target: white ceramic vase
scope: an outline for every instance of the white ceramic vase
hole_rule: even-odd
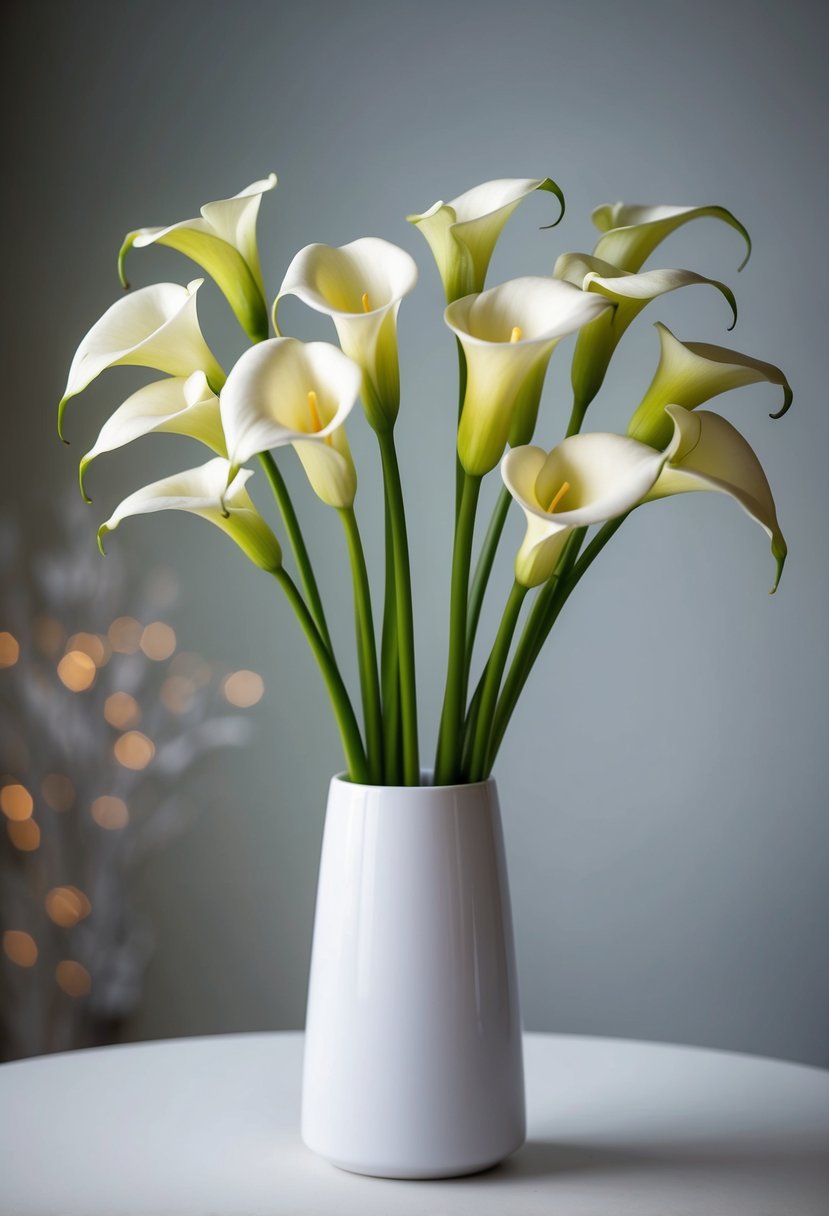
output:
[[[521,1028],[509,894],[497,791],[493,780],[466,786],[379,787],[354,784],[335,777],[330,787],[320,869],[308,1002],[301,1133],[307,1146],[340,1167],[360,1173],[397,1178],[439,1178],[475,1172],[493,1165],[517,1149],[526,1138]]]

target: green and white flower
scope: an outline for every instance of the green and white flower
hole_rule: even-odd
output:
[[[548,361],[559,340],[613,307],[609,301],[552,278],[526,277],[509,281],[480,294],[467,296],[448,305],[443,316],[463,347],[467,368],[466,388],[458,432],[458,455],[466,472],[481,476],[497,465],[508,441],[519,407],[521,428],[526,430],[526,417],[535,417]]]
[[[333,320],[343,352],[358,365],[363,374],[362,396],[367,418],[375,430],[382,431],[393,426],[398,413],[400,397],[397,337],[397,316],[402,299],[413,290],[417,281],[417,267],[410,255],[388,241],[369,237],[359,239],[340,247],[314,244],[302,249],[291,262],[274,305],[274,324],[277,328],[277,312],[280,301],[286,295],[295,296],[316,311],[328,316]]]
[[[650,501],[671,495],[694,491],[713,491],[723,493],[734,499],[768,534],[777,568],[772,593],[777,589],[787,554],[787,546],[781,531],[771,490],[760,461],[744,437],[725,419],[715,413],[703,410],[692,412],[675,405],[669,405],[665,412],[674,425],[674,433],[666,453],[668,458],[645,500]]]
[[[119,300],[108,309],[81,341],[71,364],[66,387],[58,408],[58,431],[63,438],[63,418],[68,401],[81,392],[105,370],[114,366],[136,365],[155,369],[173,376],[186,378],[196,371],[203,372],[212,390],[218,392],[226,377],[201,334],[196,307],[196,295],[204,280],[198,279],[183,287],[177,284],[165,283],[145,287]]]
[[[537,446],[516,447],[508,452],[501,463],[502,478],[509,492],[524,512],[527,528],[515,562],[515,578],[524,587],[534,587],[546,581],[554,571],[572,529],[614,519],[635,507],[652,490],[667,456],[639,442],[615,434],[588,433],[567,438],[549,452]]]
[[[252,562],[264,570],[272,572],[280,569],[282,562],[281,547],[271,529],[256,509],[246,488],[246,483],[252,475],[252,470],[238,470],[228,486],[229,464],[225,458],[218,457],[203,465],[157,481],[135,492],[122,501],[97,533],[102,553],[104,537],[128,517],[170,510],[185,511],[206,519],[224,531],[243,551]]]
[[[739,231],[746,244],[746,255],[738,269],[742,269],[750,257],[751,239],[744,225],[726,208],[719,206],[707,206],[641,205],[618,202],[599,206],[592,213],[593,224],[603,233],[593,250],[595,256],[623,270],[637,272],[658,245],[681,226],[695,219],[710,217],[719,219]]]
[[[136,229],[126,236],[119,255],[119,275],[124,286],[128,286],[124,270],[125,257],[132,247],[143,248],[153,244],[160,244],[176,250],[193,260],[212,277],[224,294],[246,333],[255,341],[265,338],[268,332],[268,314],[256,237],[256,223],[263,194],[274,189],[277,183],[276,175],[272,173],[265,179],[256,181],[231,198],[202,205],[200,216],[166,226]]]
[[[736,351],[705,343],[683,342],[676,338],[665,325],[656,323],[660,341],[660,359],[652,381],[626,429],[629,436],[656,447],[664,447],[671,439],[674,427],[664,408],[670,404],[691,410],[720,394],[735,388],[754,383],[766,382],[783,387],[784,401],[780,410],[770,416],[778,419],[789,409],[793,395],[788,380],[780,368]]]
[[[719,291],[725,298],[732,312],[731,329],[737,322],[737,307],[735,297],[726,284],[684,269],[658,269],[636,273],[625,271],[592,255],[569,253],[559,256],[554,269],[554,276],[582,288],[602,295],[616,304],[616,309],[607,312],[582,329],[578,336],[572,364],[571,377],[577,412],[581,417],[600,388],[612,356],[625,331],[642,310],[653,300],[665,294],[690,285],[708,285]]]
[[[559,201],[562,210],[552,227],[564,216],[564,197],[558,185],[550,178],[540,179],[501,179],[485,182],[465,192],[446,203],[440,200],[424,213],[411,215],[406,218],[419,229],[427,241],[435,258],[448,304],[470,293],[483,291],[489,263],[499,236],[507,221],[521,201],[537,190],[551,192]]]
[[[361,369],[335,346],[320,342],[306,344],[294,338],[270,339],[246,351],[231,371],[220,398],[221,419],[227,440],[230,469],[237,468],[258,453],[289,444],[295,449],[316,494],[328,505],[340,509],[352,506],[356,492],[357,480],[344,425],[358,397],[362,379]]]
[[[91,501],[86,495],[84,485],[86,471],[93,460],[103,453],[113,451],[145,435],[152,433],[170,433],[196,438],[218,455],[226,456],[226,446],[221,424],[218,398],[209,387],[204,373],[199,371],[188,377],[170,377],[144,386],[123,402],[104,424],[93,446],[81,460],[79,472],[81,491],[87,502]]]

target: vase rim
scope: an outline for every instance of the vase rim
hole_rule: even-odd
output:
[[[388,790],[403,791],[408,793],[420,790],[425,790],[445,792],[456,790],[466,790],[487,788],[495,785],[495,778],[491,776],[482,781],[474,782],[462,782],[436,786],[431,782],[432,770],[425,769],[421,771],[421,784],[416,786],[408,785],[395,785],[380,783],[376,784],[355,782],[350,781],[346,772],[335,773],[331,780],[339,786],[362,790]]]

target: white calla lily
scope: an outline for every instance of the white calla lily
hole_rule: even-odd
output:
[[[256,223],[263,194],[275,188],[278,179],[272,172],[266,179],[256,181],[231,198],[202,205],[200,216],[166,226],[137,229],[126,236],[119,255],[119,275],[124,288],[128,286],[124,271],[125,256],[132,247],[141,248],[154,244],[167,246],[191,258],[211,276],[223,292],[246,333],[256,342],[268,334],[268,315],[256,237]]]
[[[219,399],[211,390],[203,372],[195,372],[189,377],[172,377],[146,385],[130,396],[105,422],[93,446],[81,460],[79,470],[81,492],[87,502],[91,501],[86,494],[84,485],[86,471],[94,459],[103,453],[113,451],[149,433],[171,433],[195,438],[223,457],[227,455],[219,411]]]
[[[565,253],[558,258],[553,273],[555,277],[604,296],[616,304],[615,310],[603,314],[579,333],[573,358],[571,374],[576,412],[581,418],[601,386],[611,358],[625,331],[640,312],[653,300],[665,294],[689,285],[705,285],[713,287],[724,296],[732,311],[731,330],[737,323],[737,305],[733,293],[727,285],[689,270],[677,269],[658,269],[636,273],[625,271],[595,256],[576,253]]]
[[[378,431],[392,427],[397,416],[400,396],[397,339],[397,316],[402,299],[413,290],[417,281],[417,267],[410,255],[388,241],[370,237],[359,239],[339,247],[317,244],[307,246],[296,255],[288,269],[273,308],[274,325],[278,333],[277,312],[280,301],[286,295],[296,296],[311,308],[330,317],[334,323],[343,352],[359,366],[363,374],[363,402],[369,422]]]
[[[277,539],[254,505],[246,488],[246,482],[253,475],[251,470],[238,470],[228,486],[230,466],[226,459],[218,457],[203,465],[160,480],[137,491],[122,501],[97,533],[102,553],[104,537],[120,525],[127,517],[169,510],[185,511],[206,519],[226,532],[254,563],[263,569],[272,572],[280,569],[282,562],[281,548]]]
[[[424,213],[411,215],[406,218],[419,229],[429,244],[436,261],[448,304],[466,295],[483,291],[488,268],[495,245],[504,226],[520,202],[536,191],[546,191],[556,195],[561,207],[561,212],[552,227],[564,216],[564,197],[558,185],[550,178],[540,179],[501,179],[485,182],[465,192],[446,203],[440,200]]]
[[[643,205],[619,203],[599,205],[592,213],[593,224],[603,232],[593,251],[594,255],[624,270],[638,272],[646,260],[662,241],[680,227],[693,220],[708,217],[717,218],[737,230],[746,242],[746,255],[738,270],[744,267],[751,254],[751,239],[744,225],[726,208],[719,206],[705,206]]]
[[[199,326],[196,305],[197,292],[203,281],[199,278],[185,287],[169,283],[157,284],[140,289],[119,300],[106,311],[81,341],[71,364],[66,388],[58,408],[58,428],[61,438],[64,412],[68,401],[82,391],[106,369],[117,366],[134,365],[152,368],[174,376],[187,377],[196,371],[203,371],[212,389],[218,391],[224,382],[224,373],[206,343]]]
[[[614,306],[609,301],[552,278],[526,277],[512,280],[477,295],[467,296],[448,305],[443,316],[463,347],[467,369],[466,389],[458,431],[458,454],[465,471],[480,477],[497,465],[506,446],[518,408],[534,421],[546,367],[558,341]]]
[[[235,469],[256,454],[281,446],[292,445],[302,463],[314,491],[326,504],[339,509],[351,506],[356,492],[356,473],[343,424],[357,401],[362,381],[361,369],[335,346],[322,342],[304,343],[294,338],[275,338],[261,343],[244,353],[230,373],[220,398],[221,419],[227,442],[230,467]]]
[[[568,437],[548,453],[538,446],[517,447],[508,452],[501,463],[502,478],[511,495],[524,511],[527,529],[515,563],[515,579],[523,586],[534,587],[547,580],[553,572],[572,529],[614,519],[635,507],[651,489],[660,474],[666,455],[626,437],[608,433],[589,433]]]
[[[676,338],[665,325],[656,323],[660,341],[660,359],[652,381],[630,421],[626,432],[632,437],[656,447],[664,447],[670,440],[673,433],[672,423],[665,411],[667,404],[673,404],[691,410],[722,393],[748,384],[766,382],[782,387],[784,391],[784,402],[780,410],[770,416],[779,419],[788,409],[792,400],[792,390],[782,370],[774,365],[729,349],[705,343],[683,342]]]
[[[693,491],[716,491],[730,496],[766,531],[771,541],[771,551],[776,563],[776,574],[772,592],[777,589],[787,554],[787,546],[778,522],[775,505],[766,475],[754,451],[739,431],[718,414],[704,410],[692,412],[675,405],[668,405],[666,411],[674,426],[674,434],[667,451],[668,459],[645,501]]]

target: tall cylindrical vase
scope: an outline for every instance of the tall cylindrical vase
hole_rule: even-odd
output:
[[[386,787],[357,785],[335,777],[330,786],[320,868],[308,1004],[303,1090],[302,1133],[306,1145],[335,1164],[351,1171],[385,1177],[434,1178],[470,1173],[491,1166],[518,1148],[526,1138],[520,1015],[509,894],[497,791],[494,781],[447,787]]]

